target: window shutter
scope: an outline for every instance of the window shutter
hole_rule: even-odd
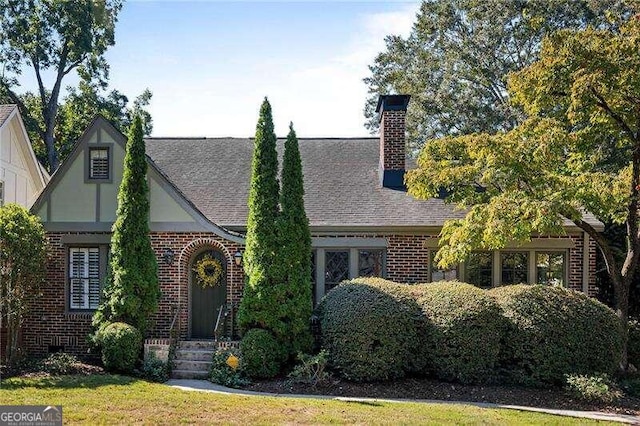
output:
[[[69,277],[70,281],[69,290],[70,294],[69,303],[71,309],[95,309],[98,307],[100,298],[100,259],[99,248],[95,247],[91,248],[70,248],[69,271]]]
[[[90,177],[94,179],[109,179],[109,166],[108,149],[101,149],[91,149],[90,154]]]
[[[100,262],[99,249],[97,248],[89,248],[88,269],[88,308],[93,309],[97,309],[100,301]]]
[[[69,270],[70,274],[70,308],[75,309],[83,309],[85,306],[84,302],[85,296],[85,278],[87,274],[87,264],[88,250],[80,248],[70,248],[70,266]]]

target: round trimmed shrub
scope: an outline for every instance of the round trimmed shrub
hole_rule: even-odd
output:
[[[514,285],[494,289],[490,291],[502,308],[504,315],[508,321],[508,326],[501,360],[509,379],[522,384],[533,385],[561,384],[566,374],[591,375],[595,373],[613,373],[618,366],[621,355],[623,334],[621,324],[613,311],[601,303],[581,293],[563,288],[537,285]]]
[[[276,376],[280,371],[281,366],[286,357],[286,354],[283,347],[269,331],[262,329],[250,329],[244,335],[240,344],[240,349],[242,356],[244,372],[250,377],[255,378],[271,378]]]
[[[102,361],[106,369],[109,371],[128,373],[132,372],[141,352],[142,346],[142,335],[138,329],[128,324],[120,322],[116,322],[108,325],[99,330],[98,337],[102,350]]]
[[[419,354],[422,347],[419,330],[424,322],[418,305],[407,290],[409,286],[397,284],[386,280],[361,278],[344,282],[329,292],[322,300],[318,308],[318,314],[320,319],[323,347],[329,352],[329,363],[342,377],[355,381],[370,381],[385,380],[403,377],[407,372],[422,368],[419,364],[423,358]]]
[[[628,325],[628,362],[637,368],[640,368],[640,321],[633,319],[635,320],[629,320]]]
[[[495,378],[495,369],[499,361],[501,344],[506,328],[506,322],[496,301],[485,291],[469,284],[458,282],[440,282],[418,286],[421,294],[418,298],[418,303],[427,319],[431,330],[424,340],[428,348],[427,354],[428,362],[424,371],[445,380],[472,383],[488,382]]]

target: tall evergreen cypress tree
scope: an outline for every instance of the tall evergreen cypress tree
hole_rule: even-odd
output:
[[[124,322],[134,326],[144,333],[150,316],[156,311],[160,294],[158,282],[156,257],[152,248],[149,233],[149,190],[146,177],[147,165],[141,120],[137,115],[130,129],[124,162],[123,176],[119,189],[117,215],[113,228],[111,243],[110,265],[102,301],[93,318],[94,325],[98,327],[107,322]]]
[[[279,272],[277,219],[279,212],[278,201],[279,187],[277,179],[278,163],[271,107],[266,97],[262,104],[256,130],[255,143],[253,155],[251,181],[248,203],[249,211],[247,225],[246,246],[243,258],[244,269],[249,281],[245,284],[243,297],[238,310],[238,323],[243,331],[253,328],[265,329],[273,333],[278,338],[287,332],[287,328],[282,319],[282,308],[285,296],[283,286],[278,283]]]
[[[287,321],[289,330],[285,335],[284,342],[291,356],[300,351],[306,352],[310,349],[312,341],[310,331],[310,319],[312,311],[311,268],[311,238],[308,219],[305,210],[303,197],[304,193],[302,168],[297,137],[291,122],[290,131],[286,139],[283,159],[280,202],[281,212],[279,223],[280,243],[279,247],[281,263],[284,268],[287,295],[284,310],[289,317]]]

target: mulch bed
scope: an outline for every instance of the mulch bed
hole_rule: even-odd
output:
[[[314,387],[299,383],[293,383],[285,378],[277,378],[272,380],[255,381],[244,389],[253,391],[283,394],[306,394],[351,397],[410,399],[427,399],[453,401],[481,402],[528,406],[558,409],[567,409],[593,411],[600,411],[631,415],[640,415],[640,398],[625,397],[611,405],[582,401],[560,389],[540,389],[491,385],[464,385],[441,382],[435,380],[411,378],[398,380],[391,382],[365,383],[355,383],[334,378],[327,384]]]
[[[3,379],[14,377],[27,377],[31,378],[56,376],[40,369],[36,362],[32,361],[29,361],[13,367],[0,366],[0,377]],[[81,375],[85,376],[107,374],[103,368],[103,367],[79,361],[72,364],[71,368],[67,371],[65,373],[69,375]]]

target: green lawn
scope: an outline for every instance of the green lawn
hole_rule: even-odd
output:
[[[0,391],[0,404],[23,404],[62,405],[64,424],[81,423],[95,424],[114,423],[144,423],[148,424],[207,423],[270,424],[277,423],[300,424],[335,423],[382,424],[554,424],[591,424],[586,420],[507,410],[485,409],[462,405],[397,403],[372,403],[306,399],[235,396],[181,390],[122,376],[107,375],[103,376],[72,376],[56,378],[21,379],[15,378],[2,381]]]

